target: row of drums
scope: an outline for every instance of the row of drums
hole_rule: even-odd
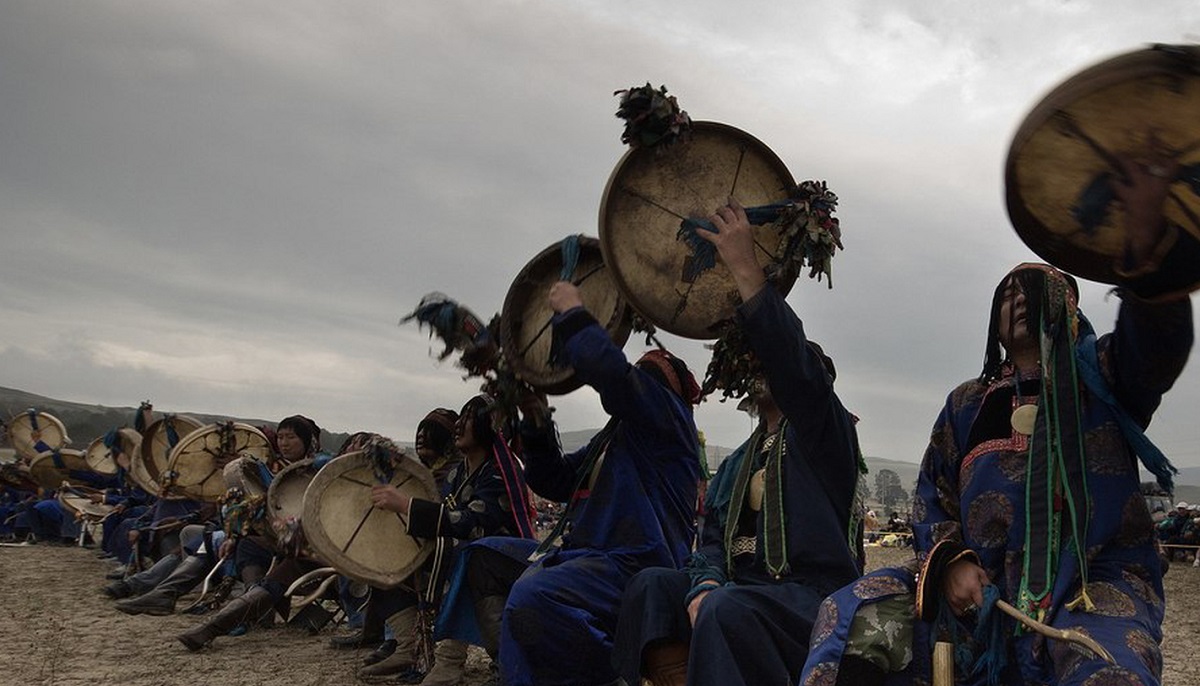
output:
[[[302,553],[319,560],[358,581],[385,588],[397,586],[421,566],[433,549],[433,542],[409,536],[405,520],[398,514],[373,507],[371,487],[382,484],[393,485],[409,496],[437,501],[438,495],[433,475],[414,455],[381,436],[364,442],[362,447],[333,458],[318,469],[311,458],[286,465],[271,477],[265,476],[274,454],[270,439],[257,427],[236,421],[205,424],[187,415],[167,415],[150,424],[144,432],[122,427],[107,442],[103,436],[91,442],[85,450],[68,449],[69,439],[64,423],[48,413],[31,411],[14,416],[7,429],[15,453],[0,470],[3,480],[19,488],[56,490],[63,507],[89,521],[97,521],[112,511],[110,506],[92,503],[88,495],[95,492],[80,475],[90,473],[112,477],[122,468],[139,487],[162,498],[218,502],[232,484],[265,501],[263,533],[292,541],[301,533]]]

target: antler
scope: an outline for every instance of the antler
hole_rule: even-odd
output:
[[[1102,646],[1091,637],[1081,632],[1070,629],[1057,629],[1046,625],[1027,616],[1005,601],[997,599],[994,605],[999,609],[1031,630],[1050,638],[1070,642],[1084,647],[1090,650],[1097,656],[1111,664],[1116,664],[1114,657]]]

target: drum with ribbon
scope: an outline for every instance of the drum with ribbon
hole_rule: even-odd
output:
[[[786,200],[796,184],[787,168],[769,148],[748,133],[721,123],[698,121],[693,123],[690,137],[667,147],[634,147],[627,151],[610,175],[601,204],[599,220],[600,247],[611,277],[626,300],[650,322],[671,333],[694,339],[713,339],[720,333],[713,327],[731,317],[740,300],[734,279],[722,263],[699,264],[688,242],[678,239],[684,222],[708,216],[732,197],[747,208]],[[755,227],[759,260],[764,266],[775,263],[780,237],[768,224]],[[776,287],[786,294],[796,279],[795,270],[786,270],[773,278]]]
[[[1200,46],[1158,45],[1108,59],[1069,78],[1042,99],[1020,125],[1008,154],[1005,174],[1007,207],[1012,224],[1023,241],[1043,259],[1076,276],[1105,283],[1130,286],[1142,297],[1167,297],[1200,288]],[[1152,266],[1132,272],[1125,260],[1125,210],[1111,186],[1123,178],[1126,164],[1139,164],[1151,175],[1172,175],[1172,183],[1163,212],[1171,228],[1154,252]]]
[[[155,494],[159,492],[159,486],[146,468],[141,448],[143,438],[141,433],[133,428],[124,427],[117,430],[117,439],[120,445],[109,448],[100,442],[106,452],[117,453],[114,458],[119,466],[125,466],[128,478],[139,488],[148,493]],[[127,458],[129,465],[123,465]],[[89,456],[89,465],[93,459]]]
[[[167,468],[158,480],[164,489],[194,500],[216,502],[223,496],[228,486],[225,476],[226,467],[237,460],[241,460],[242,469],[256,470],[260,464],[264,467],[273,456],[273,449],[267,435],[252,425],[230,421],[206,425],[186,434],[170,451]]]
[[[552,360],[551,318],[554,314],[547,301],[549,289],[557,281],[570,281],[578,287],[586,308],[604,327],[617,346],[623,346],[630,334],[632,326],[632,312],[621,295],[605,263],[598,239],[574,235],[548,247],[535,256],[517,275],[506,296],[501,318],[501,348],[511,368],[518,377],[535,388],[550,394],[566,394],[582,385],[571,368]]]
[[[78,474],[91,472],[83,451],[65,448],[63,449],[41,452],[29,464],[29,476],[42,488],[48,490],[58,490],[65,481],[72,486],[88,487],[88,482],[84,479],[79,478]]]
[[[10,444],[27,463],[41,453],[63,448],[71,443],[65,426],[58,418],[46,412],[30,409],[13,416],[8,422],[7,431]]]
[[[371,497],[372,486],[389,483],[411,497],[438,500],[434,479],[429,470],[389,441],[371,443],[364,450],[347,453],[333,459],[314,476],[304,495],[302,520],[306,539],[317,556],[350,578],[381,588],[393,588],[400,584],[423,564],[435,547],[432,540],[415,538],[407,533],[405,518],[399,514],[375,507]]]
[[[103,475],[116,474],[122,467],[134,484],[150,493],[157,492],[157,486],[149,475],[140,459],[142,435],[133,428],[123,427],[111,432],[113,445],[109,445],[109,436],[99,436],[91,442],[85,452],[85,457],[92,470]]]
[[[203,426],[199,420],[185,415],[167,415],[151,423],[142,434],[140,468],[144,470],[157,489],[153,492],[164,497],[177,499],[184,497],[174,493],[160,493],[163,486],[163,477],[168,470],[171,452],[184,437]]]
[[[100,436],[92,440],[84,452],[86,462],[91,470],[101,475],[110,476],[117,474],[120,469],[113,449],[106,445],[105,436]],[[128,456],[125,456],[127,471],[128,469]]]
[[[270,527],[281,548],[291,550],[298,554],[305,552],[307,547],[302,528],[302,521],[305,492],[318,471],[312,458],[307,458],[288,465],[275,475],[268,488],[266,497],[267,505],[266,516],[270,523]]]

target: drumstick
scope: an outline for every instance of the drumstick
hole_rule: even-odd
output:
[[[210,583],[213,576],[226,560],[228,556],[226,555],[220,557],[205,577],[204,577],[199,597],[189,606],[180,611],[180,613],[186,613],[200,605],[209,590]]]
[[[1111,664],[1116,664],[1114,657],[1102,646],[1091,637],[1078,631],[1070,629],[1063,630],[1050,627],[1027,616],[1005,601],[997,599],[994,605],[999,609],[1028,628],[1047,637],[1070,642],[1084,647],[1092,651],[1095,655]]]

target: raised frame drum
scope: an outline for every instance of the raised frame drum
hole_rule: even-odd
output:
[[[141,445],[141,457],[142,467],[156,488],[156,493],[165,498],[180,499],[182,495],[160,493],[163,485],[163,476],[169,467],[171,451],[184,437],[203,426],[202,421],[186,415],[167,415],[151,423],[143,433]],[[173,445],[170,438],[173,433],[177,438]]]
[[[547,295],[552,285],[561,279],[563,267],[562,240],[540,251],[518,274],[505,297],[500,326],[501,348],[511,367],[518,377],[543,392],[556,395],[569,393],[582,385],[569,366],[555,366],[550,363],[552,332],[549,324],[554,313],[547,301]],[[620,348],[628,340],[632,327],[632,312],[621,295],[604,260],[598,239],[580,236],[579,241],[579,254],[572,280],[578,287],[586,308],[608,332],[615,344]]]
[[[6,431],[11,445],[27,464],[40,453],[66,447],[71,443],[65,425],[58,418],[44,411],[31,409],[16,414],[9,420]]]
[[[168,460],[167,471],[170,475],[170,489],[191,499],[214,503],[220,499],[227,489],[224,471],[227,465],[238,459],[266,464],[273,455],[273,449],[267,436],[254,426],[239,422],[219,422],[198,428],[181,439],[171,451]]]
[[[796,183],[785,165],[764,143],[740,129],[716,122],[694,121],[689,138],[668,146],[630,148],[616,165],[606,185],[599,213],[599,239],[605,261],[619,290],[632,307],[662,330],[691,339],[714,339],[720,335],[714,326],[733,316],[740,299],[733,276],[718,258],[716,265],[689,282],[684,281],[684,268],[692,256],[688,244],[676,238],[682,221],[690,217],[706,217],[732,197],[746,207],[765,205],[785,200]],[[755,227],[759,261],[765,265],[773,261],[781,239],[768,225]],[[796,280],[796,273],[782,273],[774,284],[785,295]]]
[[[1061,269],[1082,278],[1109,284],[1125,284],[1130,280],[1120,272],[1125,250],[1125,210],[1110,188],[1110,182],[1123,176],[1122,157],[1141,164],[1152,155],[1166,155],[1181,164],[1181,175],[1175,179],[1163,209],[1167,220],[1182,230],[1171,234],[1156,253],[1160,266],[1150,277],[1142,276],[1137,289],[1142,297],[1169,296],[1200,288],[1200,168],[1200,46],[1157,46],[1114,57],[1079,72],[1048,93],[1022,122],[1011,145],[1005,165],[1006,201],[1010,220],[1019,237],[1042,258]]]
[[[85,458],[83,451],[64,448],[56,451],[46,451],[39,454],[30,461],[29,468],[30,477],[41,487],[47,490],[57,490],[65,481],[74,486],[89,487],[86,482],[74,480],[70,475],[71,471],[87,472],[91,471]]]

